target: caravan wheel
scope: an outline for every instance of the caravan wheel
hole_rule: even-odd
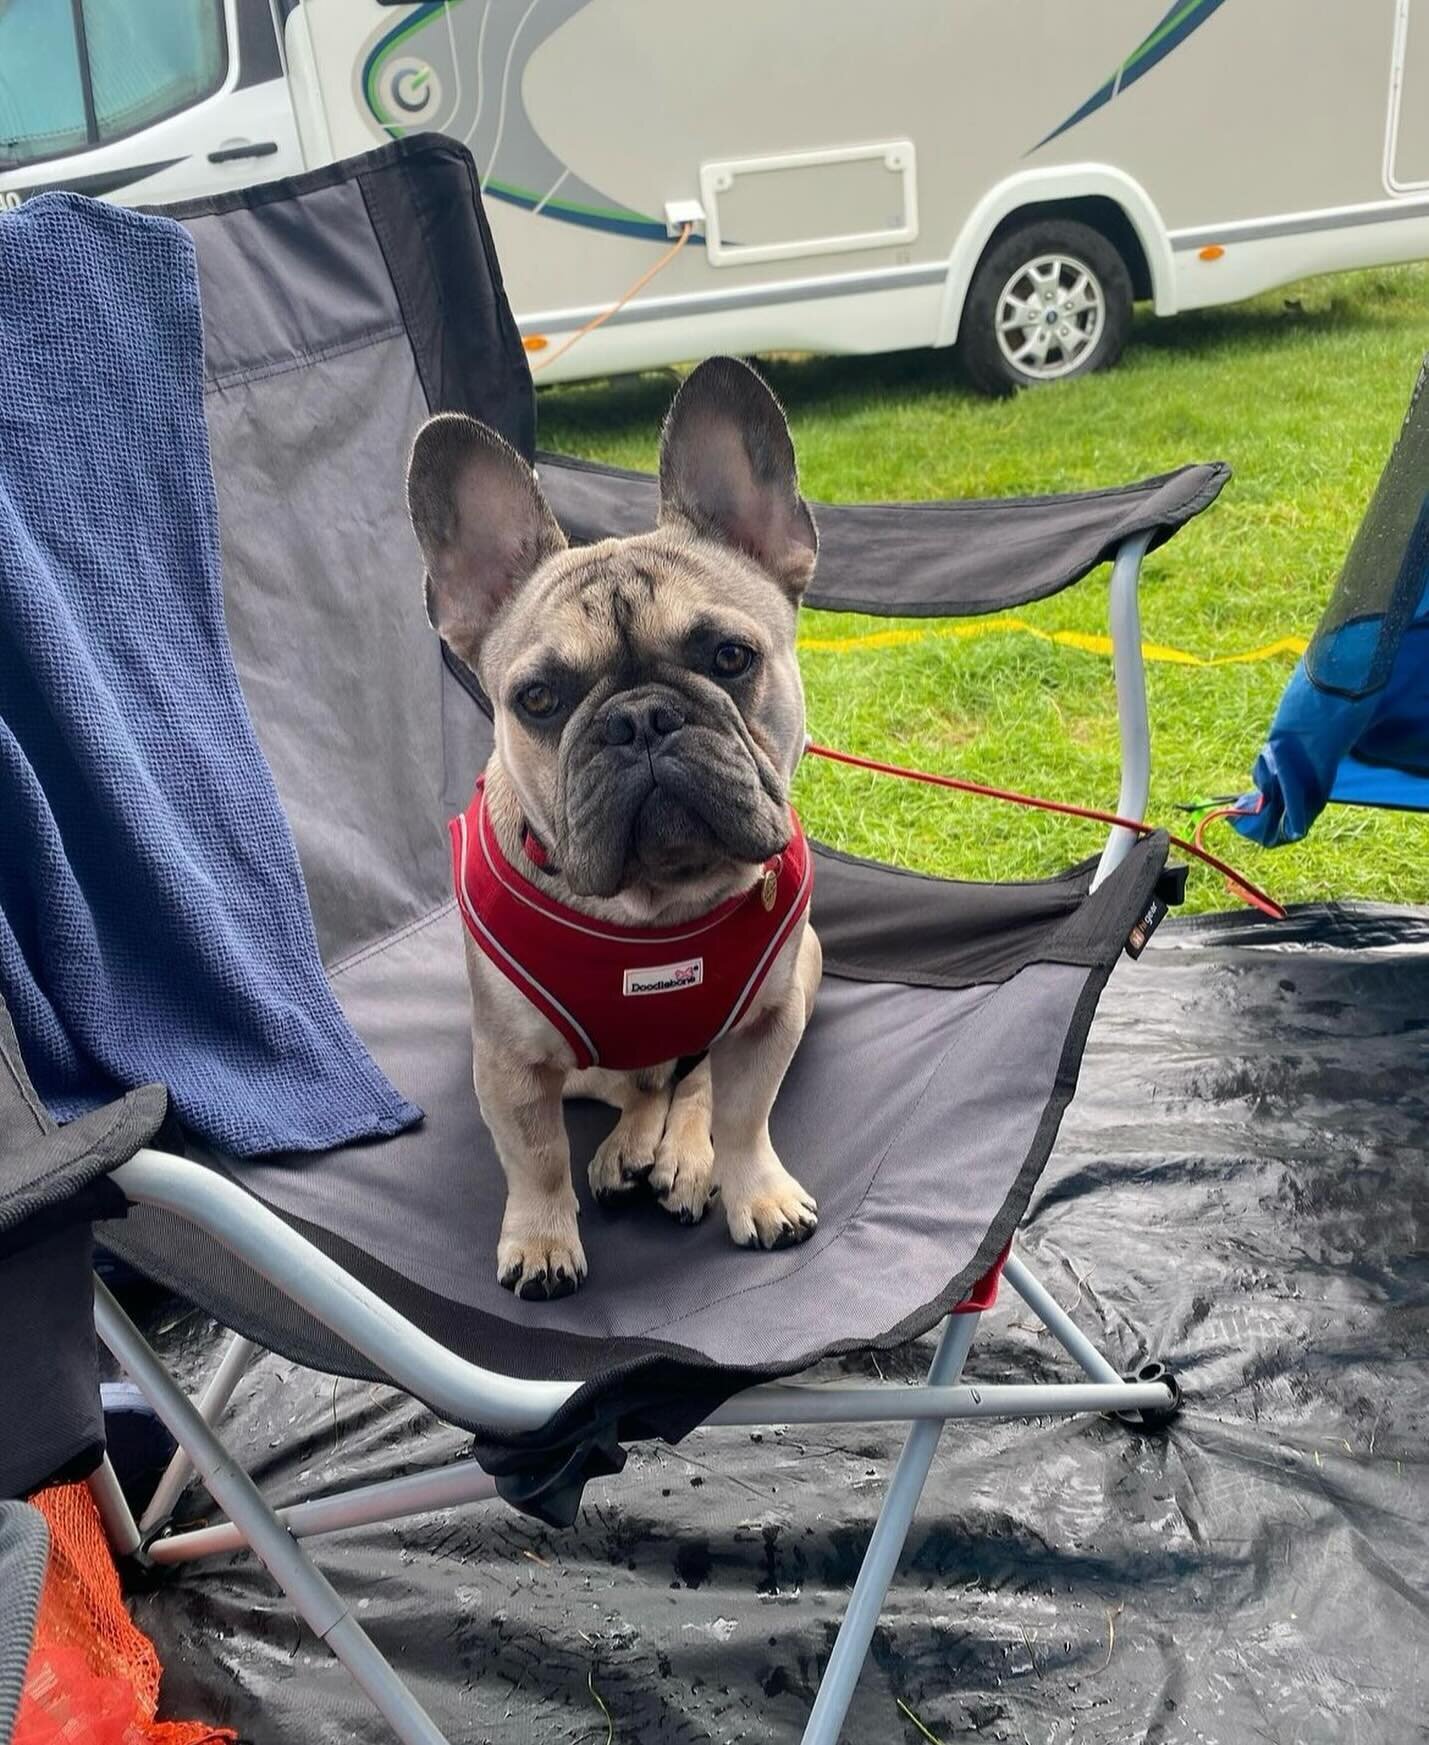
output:
[[[973,385],[987,394],[1006,394],[1017,388],[1039,385],[1109,367],[1120,356],[1129,330],[1132,301],[1131,279],[1118,251],[1101,233],[1073,220],[1035,221],[1003,237],[988,250],[974,275],[964,307],[959,343],[964,370]]]

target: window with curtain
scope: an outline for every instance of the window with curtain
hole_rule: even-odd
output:
[[[228,66],[222,0],[81,0],[98,138],[102,141],[121,137],[200,101],[221,86]]]
[[[67,154],[86,145],[89,139],[80,59],[70,0],[0,0],[0,169]]]

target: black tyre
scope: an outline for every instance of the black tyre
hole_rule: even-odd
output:
[[[1133,294],[1129,271],[1115,246],[1096,230],[1072,219],[1033,220],[1009,232],[988,249],[974,274],[964,306],[958,344],[963,371],[974,388],[991,395],[1005,395],[1021,387],[1038,386],[1110,367],[1119,358],[1129,331]]]

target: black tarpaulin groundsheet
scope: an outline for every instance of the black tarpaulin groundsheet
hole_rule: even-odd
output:
[[[1174,1362],[1190,1395],[1186,1413],[1166,1437],[1145,1437],[1104,1420],[948,1427],[846,1728],[848,1742],[952,1740],[1406,1745],[1429,1738],[1429,1365],[1426,1361],[1425,1142],[1429,1118],[1429,911],[1354,906],[1298,909],[1284,925],[1234,914],[1166,924],[1140,962],[1114,975],[1092,1032],[1079,1091],[1023,1229],[1022,1251],[1059,1298],[1127,1368],[1151,1354]],[[637,1446],[623,1476],[589,1484],[577,1527],[563,1534],[491,1504],[317,1540],[319,1560],[454,1740],[653,1745],[797,1740],[879,1505],[900,1427],[699,1431],[679,1447]],[[136,1598],[138,1620],[160,1645],[169,1710],[201,1710],[259,1745],[379,1740],[385,1735],[345,1674],[293,1618],[261,1569],[245,1556],[190,1567]],[[254,1367],[235,1401],[230,1443],[277,1500],[390,1476],[460,1453],[466,1440],[386,1389],[317,1375],[270,1356]],[[973,1346],[970,1379],[1053,1378],[1066,1362],[1006,1291]],[[184,1380],[206,1373],[218,1349],[212,1327],[180,1308],[153,1306],[148,1324]],[[885,1377],[920,1380],[931,1349],[926,1339],[878,1362]],[[873,1378],[872,1359],[843,1359],[828,1370]]]

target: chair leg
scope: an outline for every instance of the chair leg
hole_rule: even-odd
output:
[[[151,1404],[179,1443],[189,1451],[195,1470],[311,1628],[337,1655],[404,1745],[450,1745],[442,1733],[370,1639],[339,1595],[277,1518],[249,1476],[231,1456],[190,1399],[174,1381],[102,1280],[95,1278],[95,1320],[101,1338]]]
[[[86,1482],[98,1510],[110,1548],[116,1558],[130,1557],[141,1548],[141,1536],[107,1453],[100,1465]]]
[[[254,1355],[260,1348],[252,1341],[236,1334],[231,1337],[217,1368],[197,1403],[197,1411],[205,1423],[211,1426],[217,1422]],[[169,1462],[140,1518],[140,1531],[146,1535],[169,1518],[188,1481],[192,1468],[192,1462],[186,1449],[180,1444]]]
[[[1104,1355],[1086,1337],[1040,1282],[1017,1256],[1010,1254],[1004,1265],[1002,1276],[1071,1356],[1095,1382],[1119,1383],[1124,1379]]]
[[[803,1736],[803,1745],[836,1745],[891,1581],[927,1477],[944,1424],[939,1420],[915,1422],[902,1449]],[[976,1313],[952,1314],[945,1325],[927,1376],[932,1386],[957,1382],[980,1319]]]

